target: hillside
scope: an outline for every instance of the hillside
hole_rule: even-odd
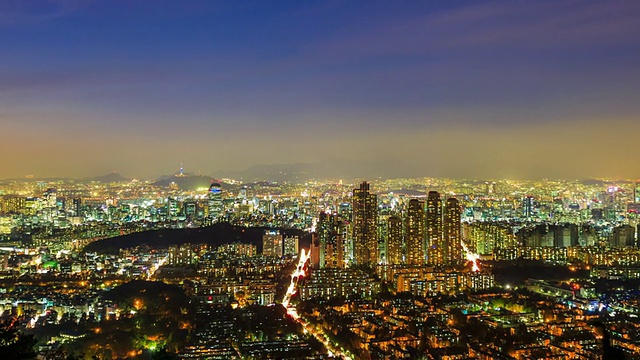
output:
[[[207,244],[215,246],[227,243],[238,242],[256,245],[259,254],[262,250],[262,238],[265,227],[247,228],[234,226],[227,223],[219,223],[208,227],[183,229],[162,229],[130,234],[97,241],[86,246],[82,251],[115,254],[122,249],[145,245],[155,248],[165,248],[172,245],[179,245],[187,243],[198,244]],[[293,235],[298,235],[300,239],[300,247],[308,248],[310,244],[310,236],[304,231],[293,229],[279,229],[284,236]]]
[[[113,172],[102,176],[98,176],[91,178],[86,179],[83,181],[93,181],[106,183],[127,182],[131,180],[129,179],[128,179],[117,173]]]

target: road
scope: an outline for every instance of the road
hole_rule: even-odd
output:
[[[346,354],[344,350],[337,345],[332,343],[329,338],[324,332],[316,330],[313,326],[300,317],[295,308],[290,302],[291,298],[297,291],[298,279],[306,274],[304,268],[310,257],[310,251],[306,252],[303,248],[299,258],[298,264],[291,275],[291,281],[288,289],[283,299],[282,304],[286,309],[288,314],[297,322],[302,325],[306,332],[307,332],[313,336],[325,346],[330,356],[341,358],[346,360],[350,360],[353,358]]]

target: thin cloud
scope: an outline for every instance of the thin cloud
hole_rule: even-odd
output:
[[[373,25],[347,35],[313,44],[308,50],[308,57],[338,62],[353,61],[357,59],[386,56],[431,55],[444,51],[464,51],[501,48],[536,50],[569,47],[595,48],[618,43],[637,42],[640,35],[640,24],[637,17],[640,12],[640,2],[607,2],[494,2],[435,12],[429,14],[390,20],[380,19]]]
[[[36,90],[67,90],[90,89],[98,87],[121,86],[133,86],[137,84],[157,83],[175,79],[176,73],[166,66],[154,64],[124,64],[96,63],[98,64],[35,71],[31,70],[13,71],[0,71],[0,94],[21,94]]]
[[[62,17],[67,16],[77,11],[90,5],[95,0],[3,0],[0,4],[0,25],[15,25],[36,23]]]

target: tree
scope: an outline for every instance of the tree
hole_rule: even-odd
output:
[[[34,348],[36,341],[33,335],[29,334],[29,335],[19,332],[12,322],[7,321],[0,325],[0,358],[5,359],[13,359],[18,360],[35,358],[36,354]]]
[[[69,352],[65,349],[61,347],[56,350],[45,355],[45,360],[81,360],[85,357],[82,355],[75,355]]]
[[[168,351],[167,351],[166,347],[163,347],[159,349],[152,353],[151,358],[153,360],[176,360],[180,358],[175,354]]]

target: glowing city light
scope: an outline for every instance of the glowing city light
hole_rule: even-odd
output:
[[[164,265],[166,262],[168,258],[168,256],[166,256],[158,261],[157,263],[153,264],[153,266],[151,268],[147,269],[147,279],[151,279],[160,267]]]
[[[472,269],[475,273],[480,271],[479,262],[479,255],[471,252],[463,242],[461,242],[462,247],[464,252],[465,252],[466,259],[472,263]]]
[[[319,219],[315,218],[312,220],[312,224],[311,227],[307,230],[310,232],[316,232],[317,224],[318,220]]]
[[[300,277],[305,275],[304,267],[306,263],[310,257],[310,249],[308,252],[304,249],[302,249],[297,266],[296,267],[291,275],[291,281],[286,293],[282,302],[283,306],[288,309],[291,298],[295,293],[296,289],[297,283]]]
[[[288,289],[283,299],[282,304],[286,309],[288,314],[296,321],[302,325],[305,333],[310,333],[319,341],[323,343],[328,352],[329,356],[334,356],[336,355],[346,360],[351,360],[351,357],[346,354],[337,347],[332,344],[328,339],[327,335],[321,331],[312,327],[303,319],[298,314],[295,307],[290,304],[291,297],[296,293],[299,278],[306,275],[304,268],[305,264],[310,258],[311,250],[307,251],[302,248],[298,263],[291,275],[291,281]]]

